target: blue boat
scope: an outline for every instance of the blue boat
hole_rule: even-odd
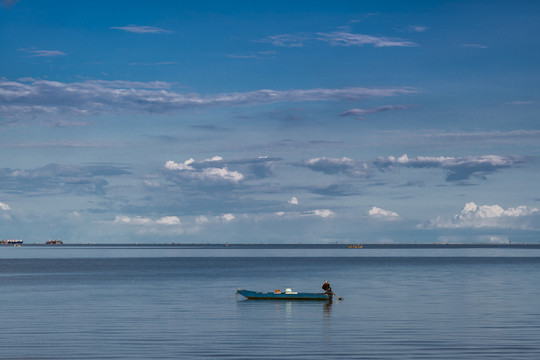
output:
[[[314,300],[325,301],[332,300],[332,294],[320,293],[314,293],[294,292],[288,289],[284,292],[277,290],[273,292],[261,292],[239,289],[237,293],[249,299],[258,300]]]

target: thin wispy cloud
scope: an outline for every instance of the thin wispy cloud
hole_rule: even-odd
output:
[[[55,164],[53,163],[39,168],[29,169],[16,169],[4,168],[0,169],[0,187],[5,191],[14,193],[45,194],[67,194],[69,193],[81,195],[104,195],[106,186],[109,184],[106,178],[126,175],[131,173],[125,167],[111,164],[69,165]]]
[[[505,104],[512,105],[518,105],[516,106],[525,105],[530,105],[535,103],[534,101],[528,100],[517,100],[515,101],[508,102]]]
[[[56,50],[51,50],[31,49],[20,49],[18,50],[27,53],[29,57],[51,57],[66,56],[66,53]]]
[[[20,0],[1,0],[0,3],[1,6],[4,6],[9,8],[19,1]]]
[[[374,176],[375,170],[380,171],[384,171],[388,169],[401,167],[422,169],[420,168],[431,168],[443,170],[447,172],[446,181],[451,182],[462,182],[470,180],[472,177],[477,178],[483,178],[498,171],[505,169],[515,168],[520,166],[527,162],[527,158],[520,156],[507,156],[493,155],[458,157],[452,157],[442,156],[438,157],[420,156],[414,158],[410,158],[405,154],[397,158],[392,155],[386,158],[380,157],[372,161],[355,160],[347,157],[341,158],[331,158],[325,157],[308,159],[294,165],[311,169],[311,170],[331,175],[341,174],[353,178],[370,178]]]
[[[332,46],[341,46],[348,47],[370,45],[374,47],[414,47],[419,45],[414,42],[405,39],[385,37],[362,34],[352,33],[345,31],[335,31],[333,32],[320,32],[313,34],[282,34],[270,36],[259,41],[270,43],[275,46],[282,47],[302,47],[310,43],[314,43],[321,42],[326,43]]]
[[[296,47],[303,47],[305,42],[313,39],[309,36],[295,34],[281,34],[277,35],[272,35],[258,41],[262,42],[266,42],[270,43],[275,46],[282,47],[287,47],[291,48]]]
[[[248,106],[272,103],[289,102],[315,102],[353,100],[360,100],[372,97],[384,97],[417,93],[414,88],[401,87],[397,88],[367,88],[359,87],[331,89],[327,88],[280,90],[263,89],[244,92],[223,93],[211,95],[202,95],[194,93],[181,93],[170,90],[171,84],[163,82],[93,81],[74,83],[67,83],[44,80],[26,79],[26,81],[12,81],[0,80],[0,115],[19,117],[23,114],[44,113],[54,114],[59,113],[70,113],[91,115],[106,111],[125,112],[168,113],[182,109],[193,108],[239,106]]]
[[[317,40],[326,42],[333,46],[346,46],[344,47],[371,45],[375,47],[411,47],[418,46],[418,44],[404,39],[373,36],[369,35],[349,33],[350,32],[343,32],[335,31],[337,32],[325,33],[317,33]]]
[[[452,182],[469,180],[471,177],[482,178],[499,170],[517,167],[526,162],[526,158],[521,156],[508,156],[492,155],[459,157],[450,157],[442,156],[438,157],[422,156],[410,158],[405,154],[397,158],[390,156],[386,158],[380,158],[373,162],[373,165],[382,170],[386,168],[393,167],[424,168],[437,168],[447,171],[446,181]]]
[[[465,47],[470,48],[485,49],[489,47],[488,46],[480,44],[474,44],[470,43],[472,44],[464,44],[461,46]]]
[[[146,63],[136,62],[130,63],[127,65],[134,66],[155,66],[168,65],[172,65],[177,64],[177,62],[171,61],[165,61],[161,62]]]
[[[243,54],[231,54],[225,55],[229,58],[236,59],[267,59],[274,58],[277,53],[278,55],[278,52],[274,51],[257,51],[259,52],[254,52]]]
[[[141,34],[148,34],[171,33],[172,31],[157,27],[150,26],[130,25],[126,25],[128,26],[116,27],[111,27],[111,29],[121,30],[127,32]]]
[[[365,109],[355,108],[348,110],[340,114],[340,116],[354,116],[360,120],[364,120],[366,115],[382,112],[388,111],[408,109],[417,106],[413,105],[383,105],[385,106],[380,106],[372,108]]]
[[[419,33],[424,32],[428,30],[428,27],[426,26],[416,25],[412,25],[407,27],[406,26],[406,30],[410,32],[415,32]]]

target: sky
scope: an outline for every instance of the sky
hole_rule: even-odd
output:
[[[0,238],[18,238],[32,244],[56,238],[71,243],[540,243],[540,21],[540,1],[278,1],[74,1],[0,0]]]

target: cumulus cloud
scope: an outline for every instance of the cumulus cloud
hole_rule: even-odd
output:
[[[465,205],[461,212],[450,219],[446,219],[439,217],[429,223],[429,227],[436,228],[508,228],[527,229],[531,227],[532,223],[532,218],[540,215],[538,208],[523,205],[513,208],[505,209],[499,205],[478,205],[473,202],[465,203]]]
[[[234,220],[235,218],[236,217],[232,214],[228,213],[229,214],[223,214],[221,218],[226,222],[230,222]]]
[[[298,199],[297,198],[293,196],[289,201],[288,199],[288,203],[292,205],[298,205],[299,203]]]
[[[232,171],[225,167],[215,167],[211,166],[205,167],[200,165],[201,164],[210,163],[213,161],[202,161],[197,168],[191,165],[196,163],[194,159],[190,159],[182,163],[177,163],[171,160],[166,162],[164,166],[166,170],[174,171],[176,176],[181,178],[201,181],[224,182],[232,183],[236,184],[244,180],[245,176],[241,173],[237,171]]]
[[[416,107],[412,105],[386,105],[367,109],[354,108],[346,111],[340,114],[340,116],[356,116],[360,120],[365,120],[364,116],[370,114],[388,111],[396,110],[407,109],[414,107]]]
[[[171,33],[171,31],[162,28],[149,26],[131,25],[126,25],[128,26],[118,27],[111,27],[111,29],[115,29],[120,30],[127,32],[142,34],[153,33]]]
[[[373,218],[381,219],[386,220],[396,220],[399,218],[399,214],[395,212],[387,210],[385,210],[375,206],[374,206],[369,210],[368,211],[368,215]]]
[[[196,108],[251,105],[285,102],[360,100],[370,97],[384,97],[416,93],[415,89],[406,87],[390,88],[366,88],[360,87],[329,89],[324,88],[281,90],[264,89],[245,92],[238,92],[204,95],[193,93],[181,93],[170,90],[171,84],[164,82],[94,81],[67,83],[46,80],[26,79],[11,82],[0,78],[0,115],[18,117],[26,115],[66,113],[80,115],[91,115],[107,111],[122,113],[142,112],[151,113],[168,113],[189,108]]]
[[[367,163],[361,161],[357,161],[346,157],[340,158],[335,158],[321,157],[319,158],[315,158],[309,159],[295,165],[308,168],[314,171],[322,172],[326,174],[342,174],[353,177],[364,177],[368,176],[367,167]]]
[[[0,202],[0,210],[8,211],[11,210],[10,206],[2,202]]]
[[[484,177],[499,170],[516,167],[525,162],[526,158],[518,156],[509,156],[489,155],[461,157],[448,157],[444,156],[434,157],[429,157],[421,156],[414,158],[410,158],[405,154],[397,158],[390,156],[385,159],[381,157],[374,161],[373,165],[380,169],[383,169],[395,166],[414,168],[439,168],[447,171],[446,181],[462,181],[470,179],[472,177]]]

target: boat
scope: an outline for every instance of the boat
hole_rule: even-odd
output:
[[[284,293],[280,290],[276,290],[273,292],[262,292],[239,289],[237,293],[251,300],[312,300],[327,301],[332,300],[332,295],[323,293],[317,293],[295,292],[288,288]]]
[[[47,240],[46,243],[48,245],[62,245],[63,243],[63,241],[59,240]]]
[[[3,245],[10,246],[8,245],[19,246],[24,243],[23,242],[21,239],[2,239],[4,240],[0,240],[0,244]]]
[[[363,245],[359,244],[355,244],[351,245],[348,245],[347,248],[363,248]]]

